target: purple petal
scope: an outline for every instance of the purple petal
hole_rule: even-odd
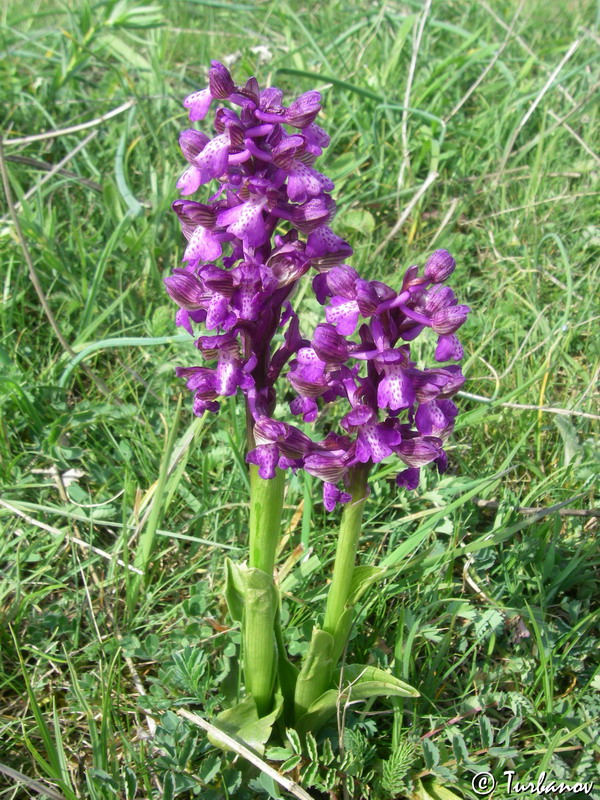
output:
[[[189,109],[189,117],[191,121],[203,120],[208,112],[212,100],[212,96],[209,89],[199,91],[195,92],[189,95],[185,98],[183,103],[184,107]]]
[[[323,489],[323,502],[327,511],[333,511],[337,503],[348,503],[351,499],[351,495],[340,490],[335,484],[328,482],[324,482]]]
[[[428,436],[423,436],[402,441],[395,449],[402,460],[408,465],[412,467],[420,467],[434,460],[440,456],[442,441],[436,437]]]
[[[195,165],[198,169],[200,173],[200,183],[203,184],[213,179],[221,176],[226,172],[228,164],[228,154],[230,142],[228,132],[217,136],[210,140],[195,160]]]
[[[222,252],[222,247],[220,243],[210,231],[200,226],[192,234],[182,260],[187,261],[207,261],[219,258]]]
[[[385,369],[384,375],[379,384],[377,392],[377,403],[380,408],[387,408],[393,411],[411,407],[415,401],[415,391],[409,376],[401,366],[392,364],[387,366]]]
[[[194,193],[199,187],[203,181],[201,171],[194,165],[190,165],[184,172],[178,180],[176,185],[183,195],[188,195]]]
[[[217,220],[219,226],[227,225],[227,231],[243,241],[247,247],[258,247],[266,241],[267,236],[263,213],[264,202],[258,203],[247,202],[220,213]]]
[[[202,151],[210,141],[210,138],[205,134],[193,129],[189,129],[181,132],[179,139],[179,143],[184,156],[188,162],[193,164],[195,159]]]
[[[432,316],[432,327],[435,332],[442,335],[453,334],[457,329],[463,325],[470,310],[469,306],[463,305],[458,305],[445,308],[435,312]]]
[[[445,414],[440,407],[435,401],[420,404],[415,417],[415,423],[418,430],[421,434],[428,435],[438,435],[446,426],[448,421]]]
[[[452,360],[458,361],[462,359],[464,354],[464,350],[457,337],[453,333],[448,335],[441,335],[438,337],[438,341],[435,353],[435,361],[442,362]]]
[[[410,490],[414,490],[418,487],[420,478],[420,469],[418,468],[410,467],[397,474],[396,479],[395,479],[398,486]]]
[[[327,364],[340,364],[347,361],[349,354],[348,345],[346,341],[338,332],[332,324],[318,324],[315,330],[312,342],[312,347],[319,358]]]
[[[174,274],[163,279],[168,293],[177,304],[189,311],[197,310],[202,307],[204,299],[204,293],[200,282],[196,276],[187,270],[177,269]]]
[[[314,197],[324,192],[329,192],[333,190],[334,186],[333,182],[325,176],[312,168],[300,162],[294,162],[292,167],[290,167],[287,188],[287,192],[289,199],[293,202],[298,202],[302,203],[306,201],[308,197]]]
[[[305,458],[304,467],[306,471],[310,474],[320,478],[326,482],[335,483],[342,479],[347,470],[345,463],[342,460],[341,456],[331,452],[323,452],[309,455]]]
[[[209,82],[210,92],[213,98],[218,99],[227,99],[230,95],[234,93],[236,88],[229,72],[224,65],[217,61],[212,61],[209,73]]]
[[[290,410],[293,415],[302,415],[303,421],[306,422],[313,422],[316,418],[318,414],[318,407],[316,402],[313,397],[299,396],[290,402]]]
[[[455,260],[447,250],[439,249],[430,256],[425,265],[425,277],[429,280],[435,283],[441,283],[449,277],[455,269],[456,264]]]
[[[304,128],[313,123],[320,110],[320,93],[316,91],[309,91],[297,98],[288,108],[285,117],[288,124],[298,128]]]
[[[356,270],[347,265],[341,265],[331,269],[326,275],[327,284],[331,295],[336,296],[340,296],[345,299],[352,300],[357,300],[357,295],[356,284],[360,277]]]
[[[266,479],[272,479],[275,477],[279,456],[277,445],[271,444],[258,446],[247,454],[246,459],[247,463],[256,464],[259,468],[258,473],[261,478]]]
[[[338,332],[344,336],[351,335],[354,331],[358,322],[359,312],[357,301],[345,299],[337,296],[332,298],[330,304],[326,309],[326,318],[328,322],[336,325]]]

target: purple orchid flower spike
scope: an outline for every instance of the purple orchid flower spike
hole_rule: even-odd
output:
[[[244,393],[253,420],[271,414],[275,404],[274,384],[284,367],[308,342],[300,337],[298,322],[288,302],[298,283],[310,269],[326,269],[353,253],[350,246],[329,229],[337,208],[329,193],[334,184],[312,166],[329,142],[329,136],[314,122],[320,110],[320,94],[311,90],[285,106],[282,92],[274,86],[261,91],[255,78],[236,86],[228,70],[218,62],[211,62],[208,88],[188,96],[184,102],[192,122],[204,119],[212,103],[229,102],[233,107],[216,106],[214,127],[217,134],[211,137],[192,128],[182,132],[179,142],[188,165],[177,185],[184,197],[172,203],[188,243],[182,260],[187,264],[165,279],[167,291],[179,306],[176,323],[192,334],[199,323],[215,334],[213,345],[202,336],[196,344],[205,355],[215,352],[217,367],[197,367],[202,378],[200,389],[192,383],[195,411],[200,414],[218,409],[218,399],[240,389]],[[209,181],[218,181],[218,191],[203,200],[187,199]],[[275,347],[273,338],[286,329],[283,347]],[[312,415],[308,403],[303,413]]]
[[[187,264],[165,279],[167,291],[180,307],[176,322],[192,334],[199,323],[213,334],[195,340],[206,364],[177,370],[194,394],[194,412],[217,411],[220,398],[241,391],[245,396],[256,444],[247,459],[258,466],[261,477],[272,478],[279,469],[302,469],[324,480],[324,505],[329,509],[350,499],[345,486],[354,467],[362,464],[367,470],[385,459],[397,457],[405,464],[397,477],[398,486],[415,489],[423,466],[433,461],[441,472],[448,464],[443,446],[453,430],[457,409],[451,399],[465,381],[456,363],[464,354],[457,335],[469,312],[445,283],[455,270],[456,261],[447,250],[436,250],[426,261],[422,273],[416,265],[407,268],[398,291],[378,280],[367,281],[346,262],[353,249],[329,228],[336,213],[332,181],[314,167],[315,160],[329,144],[329,137],[315,122],[322,103],[318,92],[310,91],[284,106],[283,92],[274,86],[261,90],[254,77],[238,86],[222,63],[211,62],[208,87],[185,98],[191,121],[202,120],[215,100],[215,136],[188,128],[180,135],[180,145],[188,166],[177,184],[184,197],[172,204],[188,243],[182,260]],[[287,367],[291,413],[309,423],[318,421],[322,409],[334,403],[348,404],[338,419],[341,433],[332,431],[323,441],[313,441],[296,427],[271,419],[276,403],[275,384]],[[289,302],[299,282],[311,269],[317,272],[312,283],[318,301],[325,306],[325,320],[316,326],[311,341],[302,337],[299,319]],[[429,328],[433,332],[435,368],[419,369],[411,358],[411,342]],[[201,200],[187,199],[208,181],[218,181],[216,193]]]

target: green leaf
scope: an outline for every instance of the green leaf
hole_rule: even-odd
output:
[[[451,791],[443,786],[435,780],[431,781],[423,782],[417,779],[415,782],[415,792],[413,796],[414,800],[461,800],[460,796]]]
[[[429,739],[423,739],[421,743],[424,757],[425,765],[427,769],[431,769],[438,765],[440,761],[440,754],[437,745]]]
[[[233,562],[227,557],[225,563],[226,578],[225,585],[225,597],[230,614],[233,620],[241,623],[243,616],[245,585],[241,567]]]
[[[334,665],[332,654],[335,639],[327,632],[314,628],[308,651],[304,659],[302,667],[296,682],[295,699],[296,718],[303,716],[314,701],[330,686],[332,673]]]
[[[343,668],[343,679],[346,686],[341,692],[336,689],[329,689],[313,702],[306,713],[300,717],[296,726],[300,733],[318,730],[336,711],[339,705],[351,701],[383,696],[418,697],[420,693],[409,685],[390,674],[378,668],[370,666],[352,665]]]
[[[292,728],[288,728],[286,731],[286,736],[296,754],[302,754],[302,744],[299,736],[296,730]]]
[[[489,719],[485,716],[482,716],[479,721],[482,748],[489,748],[493,745],[494,734],[492,726]]]
[[[452,739],[452,747],[455,758],[458,764],[470,763],[470,760],[468,750],[464,739],[460,734],[456,734]]]
[[[560,434],[563,441],[563,466],[568,466],[574,457],[582,448],[576,429],[572,422],[568,419],[557,415],[553,420]]]
[[[125,793],[127,800],[134,800],[138,785],[137,778],[135,774],[131,768],[127,766],[125,769]]]
[[[296,767],[297,765],[301,763],[302,759],[301,755],[294,755],[286,760],[280,767],[280,772],[284,773],[290,771]]]
[[[379,567],[363,565],[355,567],[352,577],[351,586],[348,602],[348,606],[354,606],[370,586],[386,573],[386,569]]]
[[[280,695],[276,695],[276,704],[274,710],[266,716],[259,718],[254,698],[250,695],[237,705],[222,712],[217,716],[214,722],[215,726],[224,732],[260,755],[264,753],[266,743],[270,736],[273,725],[281,713],[283,706],[283,699]],[[216,735],[208,734],[208,738],[211,744],[224,750],[230,750],[229,746]]]
[[[343,680],[351,683],[353,692],[356,687],[365,684],[378,683],[382,688],[381,694],[385,694],[389,691],[389,695],[408,697],[419,697],[420,693],[408,684],[389,673],[377,667],[372,666],[354,665],[348,665],[343,668]]]
[[[173,800],[175,791],[175,780],[173,772],[170,771],[166,773],[163,782],[163,794],[162,796],[163,800]]]

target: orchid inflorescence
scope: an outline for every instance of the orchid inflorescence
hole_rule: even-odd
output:
[[[165,279],[167,290],[180,307],[176,322],[193,335],[193,324],[201,323],[213,334],[199,336],[194,343],[206,361],[217,365],[177,368],[194,394],[194,413],[219,410],[218,399],[244,392],[251,421],[253,447],[246,460],[258,466],[260,478],[272,479],[278,469],[302,469],[324,481],[324,504],[328,510],[351,499],[344,485],[352,468],[361,464],[368,468],[395,453],[405,465],[396,478],[397,485],[413,490],[419,483],[420,468],[433,461],[441,473],[448,464],[443,445],[452,430],[458,410],[451,399],[465,380],[456,362],[464,355],[456,334],[470,311],[445,284],[456,264],[447,250],[436,250],[426,262],[422,276],[415,265],[408,268],[398,291],[378,280],[366,281],[346,262],[353,250],[329,228],[337,207],[330,195],[335,184],[312,165],[329,143],[329,136],[314,122],[320,110],[320,93],[307,91],[287,107],[282,104],[283,93],[275,87],[260,90],[255,77],[238,87],[223,64],[211,62],[208,88],[184,99],[191,121],[204,119],[213,100],[230,102],[239,111],[217,106],[213,138],[191,128],[180,135],[180,146],[189,165],[177,183],[183,197],[172,204],[188,243],[183,260],[188,264]],[[316,442],[296,426],[274,419],[277,380],[286,379],[291,413],[313,423],[328,404],[341,400],[350,406],[338,421],[343,432],[332,431]],[[325,322],[318,324],[310,340],[302,337],[298,315],[289,302],[300,279],[311,270],[317,271],[312,284],[318,301],[325,306]],[[427,327],[436,334],[435,367],[420,369],[411,358],[410,343]],[[204,204],[186,198],[211,179],[219,181],[219,188]]]

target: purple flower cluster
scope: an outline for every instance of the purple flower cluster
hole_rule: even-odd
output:
[[[465,381],[459,367],[446,362],[461,360],[463,352],[456,335],[469,310],[444,283],[454,270],[455,261],[446,250],[436,250],[426,263],[423,276],[414,265],[406,271],[399,292],[379,281],[367,281],[344,262],[353,250],[328,227],[334,215],[333,183],[312,166],[330,139],[314,121],[321,106],[318,92],[307,92],[288,106],[282,105],[282,92],[274,87],[261,91],[253,77],[242,87],[235,85],[226,67],[212,61],[208,88],[185,99],[191,121],[204,118],[212,101],[229,100],[240,112],[218,106],[213,139],[191,128],[180,136],[181,149],[189,165],[177,184],[183,196],[194,193],[200,185],[216,178],[221,186],[206,204],[182,198],[173,204],[188,243],[183,260],[188,263],[165,280],[169,294],[180,306],[176,321],[193,335],[192,323],[202,323],[214,335],[202,335],[194,342],[206,361],[217,365],[177,368],[194,394],[194,413],[218,410],[218,398],[243,390],[253,422],[254,447],[247,456],[265,480],[274,477],[276,468],[302,469],[324,480],[324,505],[329,509],[350,499],[343,485],[354,465],[372,465],[395,453],[406,465],[396,478],[399,487],[417,488],[420,468],[433,461],[442,472],[448,463],[442,446],[452,431],[457,410],[451,399]],[[276,382],[288,364],[287,386],[295,392],[290,404],[292,413],[311,423],[328,404],[341,398],[349,408],[339,421],[343,433],[331,432],[317,443],[293,425],[273,419]],[[298,281],[312,268],[318,270],[312,284],[318,300],[325,308],[325,322],[316,327],[311,341],[301,337],[298,317],[288,302]],[[420,370],[411,359],[410,343],[427,327],[437,335],[436,367]],[[223,257],[223,244],[228,244],[229,254]]]
[[[313,283],[318,300],[326,306],[326,322],[316,326],[312,341],[298,350],[287,376],[298,396],[290,403],[292,412],[311,422],[319,413],[318,398],[324,405],[343,397],[351,407],[339,421],[345,435],[329,434],[324,441],[314,442],[292,426],[263,417],[256,422],[255,437],[258,445],[249,455],[250,462],[258,464],[262,477],[273,477],[275,466],[301,468],[324,480],[324,501],[328,510],[350,498],[339,486],[353,466],[360,464],[372,465],[395,453],[406,466],[395,478],[398,485],[412,490],[419,484],[420,468],[433,461],[442,472],[448,464],[443,444],[453,430],[457,409],[451,398],[465,382],[459,367],[453,364],[419,370],[411,359],[410,343],[427,327],[437,334],[436,362],[458,361],[464,353],[455,333],[466,319],[469,307],[458,304],[453,291],[442,284],[454,269],[455,261],[446,250],[437,250],[426,262],[424,276],[419,276],[417,266],[407,269],[399,293],[380,281],[364,281],[353,268],[343,264],[315,277]],[[358,338],[352,339],[361,317],[365,320],[358,329]]]
[[[216,111],[214,138],[190,128],[180,135],[180,146],[189,165],[176,185],[184,196],[192,194],[203,184],[216,179],[220,186],[205,204],[181,197],[172,204],[188,242],[183,261],[188,263],[165,280],[167,291],[180,307],[176,322],[193,335],[192,323],[201,323],[216,335],[200,336],[195,343],[207,362],[216,361],[216,367],[201,366],[176,370],[194,393],[194,413],[218,410],[218,398],[235,394],[241,387],[255,420],[272,413],[275,403],[274,384],[290,357],[303,345],[297,318],[288,301],[301,277],[312,267],[325,270],[343,262],[353,250],[327,226],[336,213],[335,203],[328,193],[333,189],[333,182],[312,166],[330,139],[314,121],[320,109],[320,93],[308,92],[286,107],[282,103],[282,92],[276,88],[260,90],[255,77],[236,87],[226,67],[213,61],[209,73],[209,88],[191,95],[184,102],[192,121],[203,119],[213,100],[229,100],[240,112],[219,106]],[[283,325],[286,330],[279,348],[273,350],[272,340]],[[223,257],[223,244],[228,243],[229,255]],[[276,231],[282,224],[289,228],[285,233]],[[222,267],[212,263],[221,258]]]

